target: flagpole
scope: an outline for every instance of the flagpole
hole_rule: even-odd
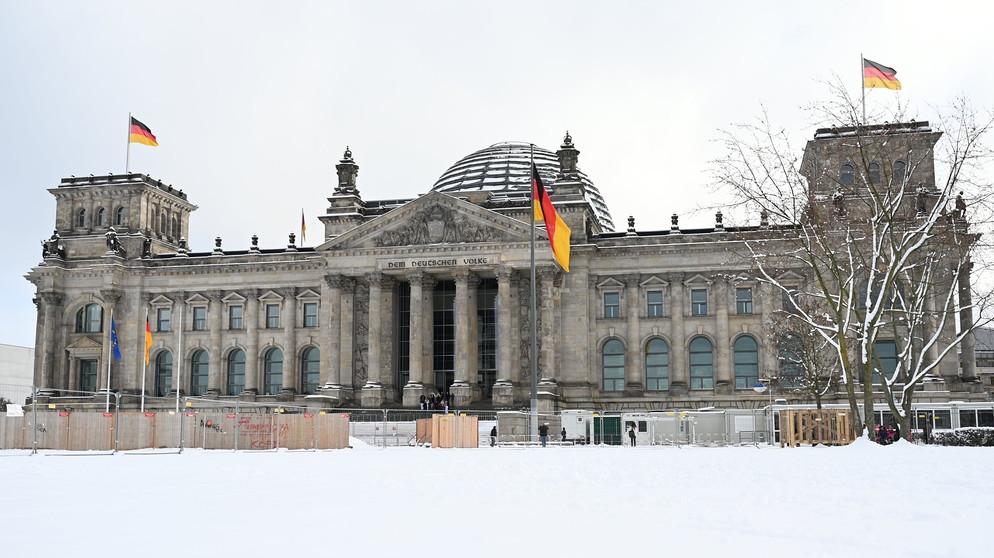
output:
[[[113,359],[113,340],[112,338],[108,344],[110,347],[110,351],[107,357],[107,383],[106,387],[107,391],[106,396],[105,413],[109,412],[109,405],[111,382],[111,362]],[[112,307],[111,318],[111,337],[113,337],[114,331],[114,310]]]
[[[530,342],[531,360],[530,425],[531,436],[537,436],[538,430],[537,368],[538,360],[536,307],[537,303],[536,288],[535,243],[535,193],[536,187],[535,178],[533,175],[530,196],[531,202],[529,210],[531,216],[530,253]],[[533,156],[534,144],[530,144],[530,155],[531,171],[535,169]]]
[[[144,413],[145,407],[146,379],[147,361],[143,354],[142,361],[143,363],[141,389],[141,412]],[[146,355],[150,348],[147,345],[148,334],[147,330],[142,333],[144,339]],[[148,328],[149,320],[149,310],[146,306],[146,323]]]
[[[866,116],[865,93],[865,61],[862,52],[860,56],[861,60],[860,66],[861,82],[862,113],[863,126],[866,126],[867,122]]]
[[[179,413],[180,409],[180,381],[182,369],[182,364],[183,360],[181,356],[178,359],[174,358],[173,369],[175,373],[175,384],[176,412]],[[183,329],[183,309],[185,305],[185,301],[180,301],[182,302],[179,307],[180,318],[178,322],[178,346],[177,355],[182,355],[183,353],[182,339]],[[176,365],[177,361],[179,361],[179,366]]]
[[[130,137],[130,133],[132,116],[129,111],[128,118],[128,123],[127,130],[128,128],[127,147],[126,172],[126,174],[130,172],[130,143],[131,145]]]

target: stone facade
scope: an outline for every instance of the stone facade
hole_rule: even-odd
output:
[[[234,250],[217,241],[212,252],[190,253],[184,245],[194,207],[183,192],[139,174],[64,179],[52,192],[57,201],[57,230],[45,245],[44,260],[27,275],[37,289],[38,318],[33,382],[51,394],[69,395],[106,388],[155,400],[176,392],[221,400],[316,402],[323,407],[418,407],[423,395],[447,391],[455,408],[518,408],[528,406],[532,390],[532,361],[537,358],[535,389],[542,409],[647,409],[760,406],[768,400],[751,389],[758,378],[776,379],[779,358],[763,327],[782,306],[781,295],[759,279],[744,243],[780,234],[767,227],[725,228],[719,212],[713,229],[680,230],[676,215],[668,231],[638,231],[632,218],[626,232],[607,231],[601,195],[577,168],[578,151],[568,136],[557,153],[542,151],[556,209],[572,230],[571,273],[554,265],[544,232],[539,229],[532,272],[530,184],[506,184],[500,192],[474,188],[456,193],[451,171],[446,187],[411,200],[363,201],[356,164],[349,150],[335,167],[339,174],[324,215],[325,241],[315,248],[296,247],[292,235],[286,248]],[[830,133],[809,143],[804,166],[812,177],[836,171],[846,144]],[[929,153],[935,136],[925,125],[894,144]],[[812,199],[831,201],[834,190],[813,178]],[[110,321],[113,314],[122,359],[112,360]],[[927,188],[935,182],[930,164],[914,177]],[[534,280],[536,338],[532,344],[530,312]],[[783,270],[786,280],[805,281],[803,270]],[[153,340],[145,365],[145,320]],[[953,362],[942,370],[953,380],[959,374]],[[776,396],[801,400],[799,395],[785,390]]]

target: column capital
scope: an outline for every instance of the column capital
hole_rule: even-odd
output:
[[[63,295],[61,293],[53,292],[43,292],[38,294],[41,299],[46,305],[51,306],[57,305],[61,303],[63,299]]]
[[[507,281],[511,279],[515,273],[514,269],[509,266],[505,265],[500,265],[496,270],[496,276],[499,281]]]
[[[122,297],[122,291],[118,289],[114,288],[108,289],[101,289],[100,293],[102,298],[112,305],[117,303],[117,301]]]
[[[277,290],[277,292],[285,298],[291,300],[295,298],[297,289],[294,287],[284,287]]]
[[[223,294],[223,290],[214,289],[216,290],[209,290],[206,294],[208,299],[212,302],[220,302],[222,298]]]
[[[627,287],[632,288],[638,288],[640,280],[640,274],[628,274],[624,276],[624,280]]]

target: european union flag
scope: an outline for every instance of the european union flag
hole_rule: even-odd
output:
[[[118,341],[118,337],[116,331],[116,324],[112,315],[111,324],[111,341],[114,359],[116,360],[120,360],[122,356],[119,348]]]

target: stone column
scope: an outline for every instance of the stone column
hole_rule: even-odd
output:
[[[111,318],[114,318],[116,328],[116,316],[114,316],[114,310],[122,295],[121,291],[114,289],[102,289],[100,294],[106,304],[104,309],[105,315],[104,336],[104,351],[102,351],[103,357],[99,364],[97,391],[111,390],[112,373],[111,368],[114,364],[113,352],[111,338]],[[100,395],[101,400],[106,396]]]
[[[403,406],[417,409],[420,405],[420,398],[424,391],[423,377],[424,371],[423,345],[424,331],[422,327],[424,308],[424,273],[420,271],[410,273],[407,277],[410,288],[409,345],[409,378],[407,383],[403,388]]]
[[[248,289],[245,293],[246,299],[245,303],[244,322],[246,334],[245,377],[245,387],[240,399],[251,401],[255,400],[255,396],[259,393],[259,339],[258,335],[259,317],[259,289]]]
[[[223,324],[222,299],[222,290],[213,290],[206,293],[209,299],[208,316],[210,355],[207,397],[217,397],[222,391],[222,379],[224,371],[221,338]]]
[[[625,372],[625,388],[627,396],[637,396],[642,394],[644,387],[644,375],[641,354],[641,337],[639,329],[639,314],[640,310],[639,297],[639,275],[635,274],[625,276],[626,290],[626,341],[627,350]]]
[[[353,335],[354,321],[354,307],[355,279],[348,277],[341,277],[340,286],[342,294],[340,298],[341,305],[340,316],[341,324],[340,328],[339,355],[339,378],[343,388],[343,394],[348,399],[353,391],[354,343]]]
[[[284,301],[285,318],[283,322],[284,340],[284,354],[282,386],[279,400],[292,400],[295,393],[298,374],[298,370],[296,354],[297,310],[296,287],[286,287],[280,291]]]
[[[687,395],[689,391],[689,380],[688,351],[684,321],[686,309],[685,291],[682,272],[669,275],[670,291],[670,297],[669,306],[671,314],[670,374],[671,381],[670,388],[671,395]]]
[[[173,396],[176,392],[185,393],[184,386],[188,385],[189,374],[187,369],[186,352],[183,339],[187,292],[181,291],[175,293],[170,297],[173,301],[170,316],[170,330],[176,348],[173,360]]]
[[[513,395],[514,387],[512,377],[512,324],[515,316],[511,299],[512,282],[513,270],[508,266],[501,266],[496,271],[498,286],[497,314],[498,318],[497,331],[497,378],[493,388],[492,405],[500,407],[508,407],[513,405]]]
[[[63,298],[61,294],[53,292],[40,293],[39,298],[42,308],[38,315],[38,328],[36,333],[37,345],[35,356],[33,383],[41,390],[47,391],[55,389],[55,338],[63,329],[58,325],[57,312],[62,302]]]
[[[473,388],[476,382],[478,345],[476,335],[476,288],[479,283],[479,277],[467,271],[460,271],[455,274],[456,292],[455,304],[456,308],[455,324],[456,333],[455,378],[451,390],[454,406],[465,406],[473,401]]]
[[[960,343],[962,370],[962,381],[973,383],[978,381],[975,358],[975,337],[973,332],[974,324],[971,284],[971,275],[973,264],[968,256],[956,277],[958,290],[960,330],[967,332]],[[955,362],[955,355],[952,360]]]
[[[321,380],[322,386],[317,393],[307,397],[309,406],[332,408],[338,407],[343,400],[342,386],[339,379],[341,324],[340,312],[341,302],[340,276],[329,274],[324,277],[328,288],[322,289],[321,298],[321,304],[322,310],[319,315],[321,358]]]
[[[361,402],[364,407],[372,408],[381,407],[384,401],[384,392],[381,379],[382,367],[382,345],[381,332],[383,299],[382,290],[384,278],[382,273],[368,273],[365,278],[369,287],[369,299],[367,380],[361,391]]]
[[[720,394],[729,395],[734,392],[734,378],[732,362],[730,355],[730,349],[731,341],[730,337],[728,308],[729,304],[728,281],[726,276],[718,276],[715,281],[714,296],[716,320],[716,346],[715,371],[716,377],[715,392]]]
[[[537,277],[539,292],[540,318],[539,333],[541,341],[538,376],[538,403],[540,412],[555,412],[555,399],[557,391],[556,329],[557,319],[557,306],[555,302],[555,281],[559,273],[556,269],[550,266],[537,270]]]

